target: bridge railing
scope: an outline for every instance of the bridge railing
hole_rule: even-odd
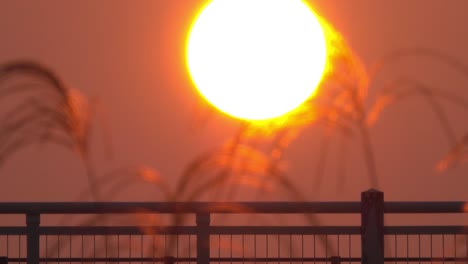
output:
[[[0,262],[25,262],[29,264],[62,262],[69,263],[86,263],[139,262],[188,263],[207,264],[211,262],[226,263],[252,262],[277,263],[366,263],[440,261],[460,262],[468,260],[468,228],[464,226],[384,226],[384,214],[432,214],[465,213],[465,202],[384,202],[382,192],[370,190],[362,193],[360,202],[153,202],[116,202],[102,203],[98,202],[56,203],[0,203],[0,215],[25,215],[27,225],[17,226],[0,226],[0,235],[5,241],[0,243],[6,253],[0,258]],[[137,214],[142,212],[155,214],[184,215],[190,214],[195,215],[195,223],[191,225],[162,226],[158,225],[110,226],[41,226],[41,217],[48,215],[70,215]],[[353,226],[299,226],[295,225],[265,226],[212,225],[210,220],[213,214],[265,214],[269,215],[338,214],[352,214],[361,216],[361,224]],[[442,251],[434,255],[433,244],[439,234],[443,237],[436,242],[442,245]],[[420,250],[424,239],[430,241],[429,254]],[[57,252],[51,253],[51,244]],[[404,254],[401,247],[407,247]],[[416,253],[410,255],[410,249]],[[410,243],[411,239],[418,243]]]

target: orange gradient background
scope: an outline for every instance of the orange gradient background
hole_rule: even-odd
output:
[[[50,66],[68,83],[86,95],[98,97],[107,114],[107,122],[112,135],[113,157],[106,157],[102,144],[102,132],[96,124],[93,139],[93,158],[100,174],[119,166],[142,164],[157,168],[162,175],[173,182],[180,175],[186,164],[199,154],[222,143],[235,132],[239,125],[238,121],[211,111],[196,93],[185,68],[185,40],[192,20],[204,2],[199,0],[145,0],[137,1],[115,0],[83,0],[65,1],[57,0],[23,1],[3,0],[0,9],[0,62],[21,58],[31,58]],[[468,62],[468,18],[466,14],[468,1],[414,0],[410,1],[338,0],[310,1],[310,5],[337,29],[367,65],[397,48],[420,46],[441,50]],[[442,174],[435,171],[435,163],[450,149],[435,116],[424,100],[414,97],[403,101],[383,113],[380,120],[371,130],[381,185],[387,200],[466,200],[467,165],[461,166]],[[73,152],[51,145],[32,147],[14,155],[0,170],[0,201],[72,201],[87,185],[84,169]],[[330,145],[322,187],[316,195],[318,200],[358,200],[360,192],[369,187],[359,141],[352,138],[343,148],[341,135],[335,135]],[[368,96],[372,98],[386,79],[407,74],[468,98],[467,80],[452,71],[429,60],[408,59],[405,63],[391,64],[371,85]],[[323,130],[314,128],[305,130],[290,146],[286,154],[289,175],[306,193],[313,183],[324,135]],[[158,196],[150,186],[142,184],[131,187],[115,199],[122,200],[158,200]],[[462,110],[448,105],[448,111],[459,136],[468,130],[466,116]],[[346,154],[345,173],[342,178],[336,163],[344,150]],[[269,200],[289,200],[283,193],[275,193]],[[248,192],[240,194],[245,201],[253,197]]]

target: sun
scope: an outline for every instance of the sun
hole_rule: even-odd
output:
[[[189,32],[186,49],[186,64],[192,80],[201,95],[216,108],[236,118],[251,120],[264,120],[279,117],[295,109],[314,94],[321,80],[326,64],[326,39],[318,18],[307,4],[300,0],[212,0],[207,3],[195,19]]]

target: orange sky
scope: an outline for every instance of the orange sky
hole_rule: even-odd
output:
[[[103,173],[119,166],[145,164],[156,168],[167,178],[176,179],[186,164],[198,154],[221,143],[235,132],[238,123],[217,113],[196,127],[195,117],[204,113],[194,92],[184,68],[183,54],[185,37],[192,18],[203,3],[199,0],[150,0],[144,1],[104,0],[100,1],[88,0],[63,1],[57,0],[25,1],[2,0],[0,11],[0,62],[21,58],[37,60],[55,69],[66,82],[89,96],[97,96],[106,110],[111,132],[114,154],[111,160],[105,157],[102,145],[100,129],[96,129],[93,156],[99,172]],[[420,46],[441,50],[468,63],[468,34],[467,1],[413,0],[380,1],[368,0],[319,0],[310,2],[314,8],[339,30],[367,65],[396,48]],[[420,98],[412,98],[401,102],[384,113],[380,121],[371,129],[381,184],[387,200],[467,200],[466,192],[468,164],[441,174],[435,172],[434,165],[448,149],[448,144],[428,104]],[[0,171],[2,182],[0,189],[0,201],[71,201],[87,186],[82,165],[73,154],[56,146],[31,147],[13,156]],[[322,200],[358,200],[360,191],[369,187],[363,164],[362,152],[355,138],[351,140],[342,191],[337,192],[337,160],[338,137],[332,143],[322,188],[318,197]],[[414,61],[391,66],[378,78],[368,94],[373,97],[383,80],[403,74],[410,75],[468,98],[467,81],[444,67],[426,60]],[[286,156],[291,177],[307,191],[312,184],[322,138],[322,131],[315,128],[306,130],[290,147]],[[137,184],[120,195],[116,200],[146,200],[155,198],[152,188]],[[468,130],[465,114],[462,109],[447,106],[458,137]],[[279,194],[275,199],[286,199]]]

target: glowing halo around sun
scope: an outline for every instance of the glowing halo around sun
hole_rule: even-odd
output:
[[[281,116],[293,110],[314,94],[325,70],[327,57],[325,34],[317,17],[307,4],[300,0],[212,0],[207,3],[195,19],[189,34],[186,49],[186,62],[191,77],[200,94],[216,108],[236,118],[251,120],[264,120]]]

